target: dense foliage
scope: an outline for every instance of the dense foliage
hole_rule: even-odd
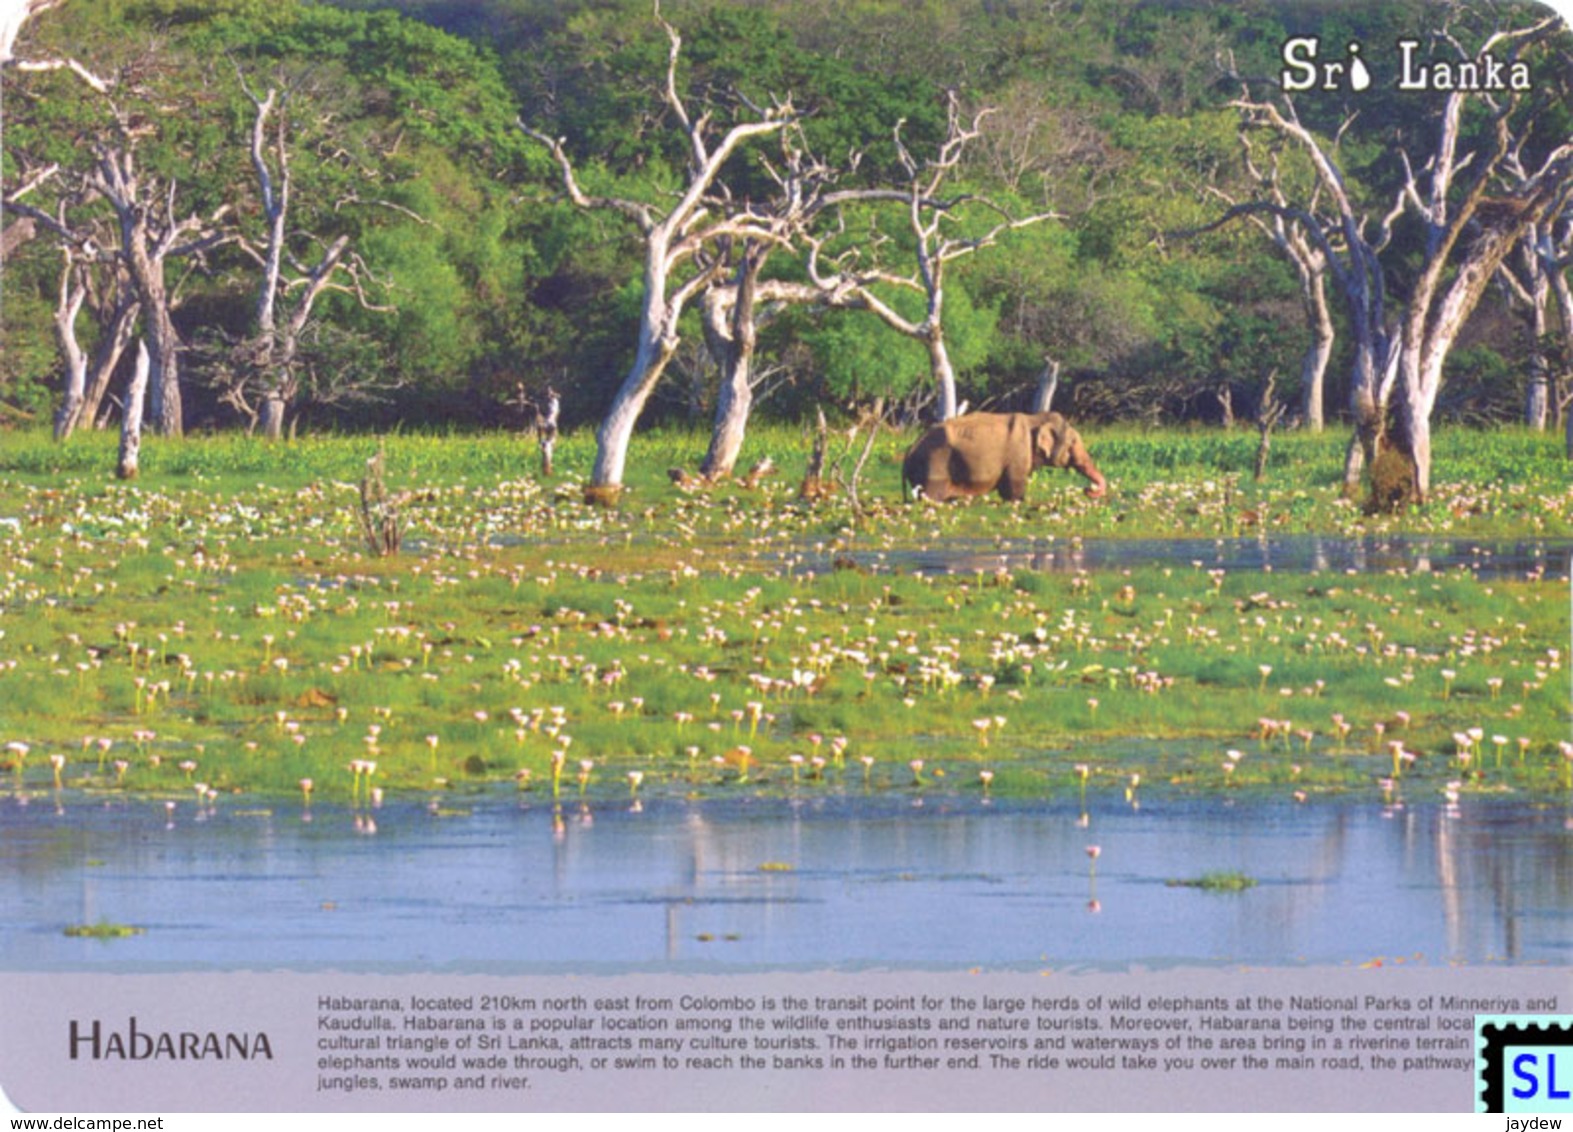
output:
[[[188,388],[188,420],[225,428],[241,422],[221,398],[222,345],[245,337],[255,304],[260,213],[247,147],[252,112],[243,85],[288,87],[294,252],[305,262],[324,241],[349,236],[367,290],[328,296],[308,361],[323,372],[291,409],[310,426],[385,427],[396,422],[515,424],[549,381],[563,394],[566,426],[598,419],[629,361],[641,254],[631,228],[561,201],[548,156],[515,126],[518,119],[564,139],[588,189],[650,197],[677,186],[685,152],[658,97],[669,45],[646,0],[520,0],[309,3],[304,0],[105,0],[64,4],[28,28],[25,54],[69,56],[116,82],[112,98],[144,168],[181,215],[220,216],[231,238],[170,271]],[[848,187],[900,184],[894,130],[917,154],[930,153],[944,131],[943,92],[995,110],[966,156],[956,191],[984,194],[1016,215],[1052,208],[1060,219],[1015,231],[952,273],[946,327],[964,396],[974,407],[1023,403],[1048,354],[1065,366],[1057,407],[1100,420],[1217,419],[1225,399],[1249,415],[1271,372],[1291,405],[1307,338],[1294,273],[1248,222],[1181,239],[1251,192],[1239,144],[1238,75],[1276,78],[1286,37],[1318,30],[1326,43],[1388,44],[1446,26],[1477,42],[1476,15],[1417,1],[1377,5],[1209,4],[1089,0],[1057,5],[871,0],[690,0],[661,8],[683,35],[682,95],[723,122],[790,95],[814,152],[849,165]],[[812,405],[924,388],[924,351],[863,314],[792,309],[765,320],[759,349],[776,376],[763,412],[793,417]],[[63,171],[29,200],[86,219],[103,210],[70,180],[114,134],[110,102],[64,71],[6,75],[3,170],[7,190],[52,162]],[[40,232],[5,262],[0,395],[5,420],[47,418],[62,381],[51,321],[62,263],[57,242]],[[1392,58],[1371,59],[1379,81],[1365,94],[1307,92],[1298,104],[1304,122],[1329,138],[1356,104],[1360,112],[1338,142],[1353,193],[1380,214],[1405,175],[1394,146],[1430,131],[1436,99],[1394,91]],[[1438,415],[1474,423],[1522,416],[1531,334],[1505,288],[1488,296],[1454,358]],[[694,322],[649,415],[658,419],[707,415],[717,379]],[[872,208],[847,218],[851,234],[900,259],[901,216]],[[767,145],[738,156],[728,184],[740,196],[769,193]],[[1550,97],[1539,131],[1565,139],[1569,120]],[[1343,354],[1334,353],[1327,404],[1343,406]],[[1568,80],[1547,62],[1535,79],[1547,97]],[[767,271],[795,279],[800,262],[779,254]],[[1540,15],[1528,6],[1491,16],[1511,25]],[[1309,182],[1294,153],[1283,153],[1284,177]],[[1419,229],[1399,225],[1394,242],[1419,246]]]

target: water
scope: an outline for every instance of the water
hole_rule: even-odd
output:
[[[1115,967],[1202,964],[1358,964],[1377,960],[1568,965],[1573,958],[1573,819],[1565,807],[1472,797],[1455,813],[1435,803],[1396,810],[1355,798],[1313,802],[1155,797],[1136,810],[1119,798],[1093,798],[1086,824],[1074,805],[889,793],[716,801],[552,806],[502,789],[436,817],[421,800],[395,801],[371,813],[230,798],[203,814],[182,800],[170,821],[161,801],[39,792],[0,799],[0,970],[216,969],[554,971]],[[1145,564],[1236,571],[1468,571],[1480,576],[1566,578],[1573,539],[1485,543],[1448,538],[1290,536],[1227,540],[984,540],[850,555],[863,568],[949,572],[1112,569]],[[1237,869],[1259,882],[1243,893],[1213,893],[1164,883]],[[66,938],[67,925],[105,920],[140,926],[146,933],[113,941]],[[792,569],[830,570],[830,552],[791,556]]]
[[[362,813],[290,803],[251,809],[232,799],[203,814],[182,802],[170,821],[161,802],[43,794],[0,801],[0,970],[177,970],[727,971],[877,967],[1023,969],[1211,964],[1357,964],[1371,961],[1565,963],[1573,961],[1573,859],[1568,811],[1518,802],[1471,800],[1456,812],[1435,804],[1392,810],[1374,802],[1309,803],[1156,798],[1134,809],[1120,797],[1091,797],[1085,826],[1075,805],[922,797],[907,792],[690,803],[551,805],[498,790],[445,817],[413,801]],[[1235,869],[1259,881],[1244,893],[1213,893],[1164,883]],[[116,940],[68,939],[64,926],[103,920],[140,926],[146,934]],[[1087,846],[1099,846],[1094,877]]]
[[[1001,569],[1064,573],[1163,565],[1235,572],[1373,572],[1438,573],[1463,570],[1480,577],[1540,577],[1568,579],[1573,553],[1573,539],[1480,540],[1435,536],[1377,535],[1358,537],[1310,535],[1264,535],[1248,538],[1142,539],[1090,538],[992,541],[949,539],[935,546],[879,551],[828,551],[792,555],[793,570],[825,571],[846,558],[864,568],[899,569],[919,573],[989,573]]]

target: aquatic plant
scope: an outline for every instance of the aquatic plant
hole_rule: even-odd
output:
[[[101,920],[91,924],[70,925],[63,929],[63,933],[66,937],[105,940],[124,938],[144,934],[147,929],[137,926],[114,923]]]
[[[1048,484],[1028,507],[893,508],[857,517],[773,487],[676,495],[655,483],[633,486],[642,507],[607,512],[515,474],[507,438],[389,437],[388,468],[421,468],[422,495],[403,506],[407,537],[398,556],[370,555],[333,484],[359,477],[364,444],[315,438],[282,458],[222,439],[197,440],[132,486],[102,484],[73,452],[47,453],[22,434],[0,454],[0,510],[26,518],[8,538],[8,575],[0,579],[0,687],[9,735],[0,763],[23,781],[51,782],[32,751],[84,750],[61,785],[191,789],[198,759],[207,788],[293,794],[308,777],[327,798],[342,791],[344,766],[375,761],[377,778],[351,772],[352,801],[388,789],[427,789],[448,761],[474,779],[508,782],[520,769],[548,773],[556,796],[568,751],[589,748],[608,772],[580,785],[587,798],[618,793],[631,769],[649,774],[641,788],[697,792],[902,785],[920,754],[924,789],[969,788],[986,752],[994,794],[1051,794],[1072,775],[1085,813],[1095,784],[1126,792],[1219,789],[1217,750],[1251,752],[1227,759],[1229,789],[1366,794],[1374,777],[1402,777],[1420,799],[1448,780],[1530,793],[1565,788],[1565,679],[1566,605],[1553,578],[1401,573],[1268,575],[1167,562],[1104,573],[1076,567],[1070,534],[1175,532],[1186,507],[1187,534],[1222,530],[1218,472],[1191,461],[1229,449],[1220,438],[1183,439],[1165,449],[1137,435],[1111,438],[1131,470],[1113,499],[1094,508]],[[1573,531],[1573,492],[1551,467],[1508,490],[1484,473],[1468,490],[1488,503],[1467,525],[1484,533]],[[962,539],[1005,553],[1047,547],[1066,571],[966,567],[946,576],[914,574],[900,554]],[[1386,530],[1309,492],[1286,501],[1284,529]],[[1307,441],[1301,455],[1335,481],[1336,445]],[[1453,467],[1498,469],[1462,447]],[[852,751],[862,773],[836,775]],[[1332,718],[1324,741],[1305,722]]]
[[[1166,886],[1193,888],[1208,892],[1243,892],[1257,885],[1257,880],[1243,873],[1231,871],[1205,873],[1200,877],[1189,879],[1169,879],[1165,881]]]

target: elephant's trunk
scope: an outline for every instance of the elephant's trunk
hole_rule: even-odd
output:
[[[1090,481],[1085,493],[1092,498],[1102,497],[1107,491],[1107,481],[1083,447],[1079,452],[1073,455],[1070,466]]]

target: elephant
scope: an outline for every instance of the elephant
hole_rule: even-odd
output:
[[[924,497],[938,502],[996,491],[1005,501],[1023,500],[1030,472],[1039,467],[1072,468],[1090,481],[1085,494],[1094,498],[1104,495],[1107,485],[1079,434],[1060,413],[1008,414],[979,412],[964,415],[934,426],[911,447],[903,461],[903,485],[920,489]]]

